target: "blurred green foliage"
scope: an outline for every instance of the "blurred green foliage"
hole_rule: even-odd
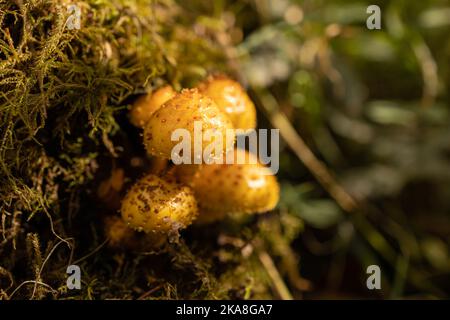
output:
[[[289,119],[314,152],[337,176],[341,184],[363,207],[358,212],[344,215],[286,146],[282,152],[281,177],[288,182],[283,185],[281,208],[287,208],[292,214],[300,216],[308,225],[300,248],[317,256],[305,264],[303,275],[322,284],[324,291],[312,297],[355,295],[351,288],[355,280],[351,274],[356,260],[362,279],[369,262],[384,266],[384,289],[379,295],[386,298],[408,295],[448,297],[450,286],[449,280],[450,210],[450,121],[449,109],[450,7],[447,1],[252,1],[253,16],[246,10],[237,19],[250,31],[236,49],[250,87],[276,98],[278,107]],[[381,30],[369,30],[366,26],[366,7],[376,3],[381,9]],[[323,271],[309,269],[307,263],[325,263]],[[360,293],[365,291],[359,283]],[[354,228],[347,228],[349,222]]]

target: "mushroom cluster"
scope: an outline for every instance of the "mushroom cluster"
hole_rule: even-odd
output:
[[[207,223],[219,220],[235,212],[251,214],[269,211],[275,207],[279,198],[279,187],[275,177],[268,168],[259,163],[255,155],[234,147],[234,136],[231,145],[225,144],[221,149],[211,153],[211,157],[226,156],[231,149],[235,155],[240,154],[251,160],[243,164],[221,164],[211,163],[169,165],[176,142],[172,141],[172,133],[177,129],[183,129],[193,134],[195,121],[200,121],[203,130],[211,129],[225,141],[228,129],[256,129],[256,111],[254,105],[245,91],[239,83],[224,76],[210,77],[193,89],[184,89],[178,93],[170,86],[165,86],[136,100],[130,112],[130,121],[136,126],[143,129],[143,142],[148,155],[155,159],[159,169],[153,170],[137,181],[127,192],[121,203],[121,210],[122,221],[109,222],[107,232],[117,244],[123,239],[128,242],[135,238],[127,234],[125,226],[144,232],[157,242],[163,239],[171,239],[178,237],[178,232],[193,223]],[[199,142],[203,147],[215,141],[203,139]]]

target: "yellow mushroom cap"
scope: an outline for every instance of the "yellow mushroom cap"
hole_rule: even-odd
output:
[[[167,235],[178,234],[178,231],[187,227],[198,215],[197,203],[192,190],[188,187],[177,183],[172,179],[163,179],[153,174],[149,174],[140,179],[133,185],[124,198],[122,202],[121,211],[122,217],[129,226],[138,230],[158,234]]]
[[[180,136],[178,140],[172,141],[171,138],[176,129],[182,129],[177,132],[187,132],[190,137],[190,142],[191,162],[194,162],[195,140],[200,139],[199,143],[202,151],[207,150],[208,146],[213,145],[217,142],[220,146],[219,155],[212,150],[211,158],[223,155],[234,146],[234,134],[231,142],[227,144],[227,131],[233,133],[233,128],[232,124],[228,118],[216,105],[211,99],[199,93],[197,89],[185,89],[168,101],[159,109],[154,113],[145,126],[144,131],[144,144],[149,154],[155,156],[171,159],[173,148],[183,142],[185,136]],[[215,133],[221,137],[221,141],[216,139],[215,135],[209,139],[205,134],[207,131]],[[203,133],[197,139],[194,130],[196,122],[198,126],[197,133]]]
[[[149,120],[153,113],[157,110],[166,102],[176,95],[176,91],[169,85],[157,89],[154,93],[144,95],[138,98],[133,105],[132,109],[130,111],[130,120],[132,124],[138,127],[144,127],[145,123]]]
[[[233,124],[234,128],[239,129],[254,129],[256,126],[256,110],[253,103],[241,85],[235,81],[223,76],[218,76],[214,77],[211,77],[207,80],[198,86],[200,92],[212,98],[219,108],[228,115]]]
[[[201,222],[209,222],[223,217],[228,213],[240,212],[243,213],[259,213],[271,210],[277,205],[279,198],[279,186],[276,178],[269,169],[258,162],[256,156],[244,150],[235,148],[235,164],[204,164],[198,167],[196,172],[191,171],[194,167],[177,166],[177,177],[184,176],[185,182],[189,183],[194,191],[200,210],[200,215],[198,220]],[[236,161],[239,157],[245,157],[246,161],[245,164],[237,164]],[[209,215],[205,218],[203,215]]]

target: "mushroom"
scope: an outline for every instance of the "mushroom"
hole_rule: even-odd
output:
[[[141,251],[159,249],[165,242],[166,238],[149,233],[140,233],[127,226],[123,219],[119,216],[107,216],[104,220],[105,229],[104,227],[105,235],[109,239],[108,246],[117,249],[121,248],[126,249],[143,250]]]
[[[113,168],[109,177],[101,182],[97,190],[97,195],[101,202],[109,208],[117,210],[120,206],[121,193],[125,180],[125,171],[121,168]]]
[[[176,95],[176,91],[169,85],[160,88],[153,92],[154,93],[144,95],[138,98],[133,105],[130,111],[130,119],[131,123],[137,127],[144,127],[145,123],[149,120],[153,113],[157,110],[166,102]]]
[[[180,144],[180,140],[185,138],[181,133],[187,133],[190,139],[189,144],[190,157],[189,161],[194,162],[194,158],[202,157],[206,159],[216,158],[222,156],[229,150],[233,148],[234,142],[234,133],[232,124],[226,115],[222,112],[210,98],[199,93],[197,89],[185,89],[168,101],[159,109],[154,113],[145,126],[144,131],[144,144],[149,154],[155,156],[173,160],[173,156],[183,157],[182,153],[174,151],[176,146]],[[202,154],[205,148],[216,144],[220,147],[211,150],[210,154]],[[171,134],[180,133],[179,140],[173,139]],[[208,131],[215,133],[210,137],[206,137],[204,133]],[[201,154],[195,153],[196,150],[201,151]],[[230,135],[232,141],[227,140]],[[197,142],[200,148],[195,147]],[[200,132],[200,138],[196,137]]]
[[[191,224],[198,214],[197,203],[192,190],[188,187],[177,183],[169,176],[164,179],[152,174],[148,174],[136,182],[127,193],[122,202],[121,211],[122,217],[128,226],[140,231],[157,235],[178,236],[178,231],[185,228]]]
[[[105,235],[109,240],[108,245],[112,247],[133,247],[135,244],[135,240],[133,234],[134,230],[128,227],[124,221],[120,217],[116,216],[108,216],[104,219],[105,231]]]
[[[254,129],[256,126],[256,110],[253,103],[245,91],[239,83],[224,76],[218,75],[220,76],[211,76],[205,81],[199,84],[198,88],[201,93],[210,97],[217,105],[221,110],[227,114],[236,129]]]
[[[279,186],[276,178],[269,169],[258,162],[256,156],[244,150],[239,149],[235,149],[235,160],[241,157],[246,160],[245,164],[237,164],[236,161],[232,164],[211,164],[198,166],[196,171],[194,166],[184,165],[176,166],[176,174],[178,179],[189,185],[193,190],[198,203],[200,214],[197,222],[209,222],[223,218],[229,213],[261,213],[271,210],[277,205],[279,198]]]

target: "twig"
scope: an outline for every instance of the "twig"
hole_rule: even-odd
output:
[[[274,128],[278,128],[282,137],[297,156],[314,176],[322,186],[344,211],[351,212],[353,211],[358,207],[356,202],[335,179],[329,170],[314,154],[297,132],[284,113],[279,110],[278,104],[274,97],[269,92],[259,92],[258,94],[261,98],[260,103],[264,110],[268,115],[269,120]]]
[[[430,107],[434,102],[438,92],[438,88],[439,82],[436,62],[435,61],[429,48],[423,39],[419,35],[412,44],[413,51],[420,65],[423,81],[422,106],[426,107]]]
[[[289,290],[284,282],[275,265],[272,259],[266,251],[262,251],[258,253],[259,259],[263,265],[272,281],[275,287],[275,288],[281,299],[286,300],[294,300]]]
[[[164,286],[161,284],[157,286],[141,295],[137,300],[142,300],[149,296],[153,293],[162,288]]]

